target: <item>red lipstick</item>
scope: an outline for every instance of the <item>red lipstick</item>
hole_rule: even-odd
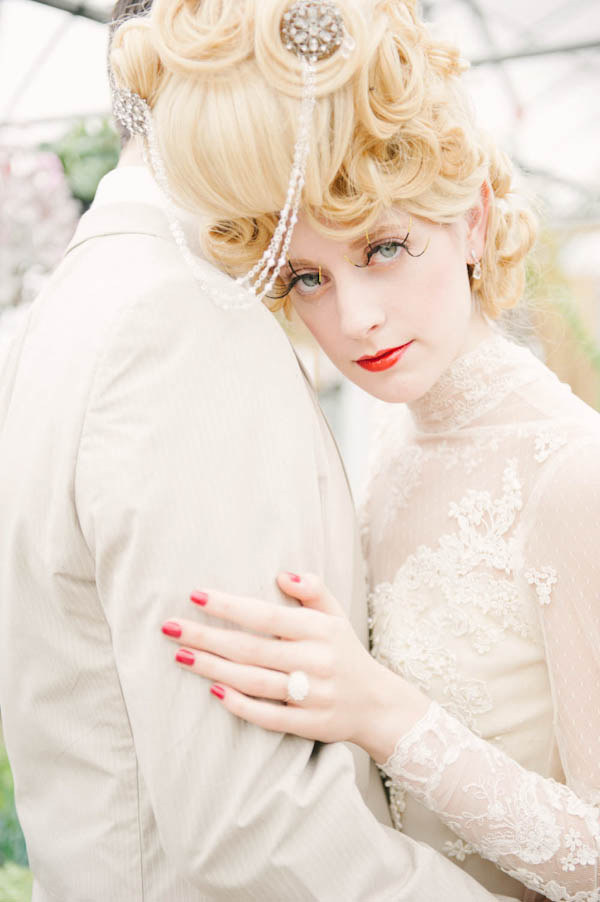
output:
[[[364,356],[357,360],[355,362],[365,369],[371,372],[379,372],[390,368],[395,365],[404,353],[413,342],[411,341],[399,347],[384,350],[373,356]]]

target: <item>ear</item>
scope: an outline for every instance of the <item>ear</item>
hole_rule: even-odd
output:
[[[466,215],[467,233],[466,231],[467,253],[467,262],[473,262],[471,255],[471,251],[473,251],[473,257],[477,260],[481,260],[484,252],[488,220],[490,207],[491,189],[488,182],[484,181],[481,186],[478,200],[476,204],[470,208]]]

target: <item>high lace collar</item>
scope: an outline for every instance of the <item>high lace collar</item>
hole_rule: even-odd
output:
[[[456,359],[427,394],[408,405],[418,428],[428,432],[440,432],[461,428],[498,406],[511,391],[534,380],[540,375],[539,363],[532,352],[497,334],[483,341],[474,349]]]

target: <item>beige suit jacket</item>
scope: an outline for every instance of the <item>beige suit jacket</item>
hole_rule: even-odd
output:
[[[273,580],[279,569],[310,569],[321,573],[338,598],[346,602],[360,635],[366,639],[364,587],[349,492],[333,441],[282,329],[262,306],[240,312],[221,311],[205,297],[172,242],[164,215],[157,207],[123,203],[94,209],[84,216],[68,252],[0,368],[0,699],[6,740],[15,778],[17,804],[35,877],[34,902],[198,902],[204,900],[363,902],[370,900],[484,900],[492,898],[452,864],[376,821],[387,816],[381,783],[365,758],[357,755],[356,785],[352,754],[344,745],[316,746],[307,741],[262,731],[230,716],[208,693],[208,684],[174,665],[174,647],[162,638],[160,624],[168,616],[203,617],[187,600],[192,589],[212,586],[282,602]]]

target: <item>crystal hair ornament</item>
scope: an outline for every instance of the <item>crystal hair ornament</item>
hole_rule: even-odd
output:
[[[341,14],[333,2],[314,2],[314,0],[299,0],[283,16],[280,29],[283,42],[288,50],[304,57],[311,63],[330,57],[340,47],[344,55],[349,54],[354,48],[354,43],[345,31]]]
[[[294,149],[293,162],[285,204],[279,215],[278,223],[270,243],[260,260],[245,276],[230,281],[226,290],[221,275],[214,285],[209,284],[210,270],[200,264],[190,250],[171,195],[166,170],[159,149],[149,104],[134,92],[118,87],[109,67],[109,76],[112,92],[114,117],[132,134],[144,138],[145,161],[153,173],[167,206],[171,233],[184,258],[203,289],[220,308],[227,309],[243,309],[263,300],[272,289],[281,269],[286,263],[303,190],[310,145],[311,126],[316,99],[316,62],[328,58],[338,51],[347,59],[355,48],[355,42],[345,29],[341,15],[335,3],[298,0],[284,13],[280,25],[280,35],[285,48],[302,59],[303,86],[298,133]]]

